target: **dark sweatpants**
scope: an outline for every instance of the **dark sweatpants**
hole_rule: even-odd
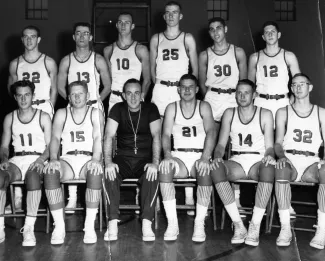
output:
[[[105,187],[108,197],[107,204],[108,202],[107,209],[108,213],[107,215],[109,220],[118,219],[119,217],[120,188],[120,186],[123,180],[129,178],[138,178],[138,182],[140,185],[140,190],[141,218],[143,219],[147,219],[151,221],[154,219],[154,210],[155,208],[159,185],[158,182],[158,178],[153,181],[148,181],[146,178],[146,173],[144,170],[144,168],[147,163],[151,163],[151,158],[137,158],[117,155],[113,158],[113,162],[118,165],[119,169],[119,173],[117,173],[117,178],[113,181],[108,180],[110,179],[105,179]]]

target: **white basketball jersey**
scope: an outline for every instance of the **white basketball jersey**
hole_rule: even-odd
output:
[[[62,155],[66,155],[68,151],[76,151],[74,150],[83,151],[87,151],[92,152],[93,148],[93,126],[91,117],[92,115],[93,107],[88,106],[87,111],[82,122],[76,123],[74,119],[72,114],[71,107],[66,107],[66,118],[63,129],[61,137],[62,141],[61,140],[62,148]]]
[[[17,63],[16,73],[18,77],[18,80],[29,80],[35,84],[35,91],[34,100],[49,100],[50,98],[51,79],[45,63],[46,58],[46,54],[41,54],[38,59],[34,62],[29,62],[25,60],[24,56],[19,56]]]
[[[43,153],[46,147],[45,139],[43,130],[41,126],[41,111],[36,109],[33,118],[29,122],[25,123],[21,122],[18,115],[18,109],[12,112],[13,117],[12,120],[12,140],[13,140],[12,144],[15,152],[23,152],[21,151],[30,152],[34,152]]]
[[[268,94],[272,95],[277,94],[285,94],[289,92],[288,88],[289,76],[288,66],[285,60],[285,49],[281,49],[275,56],[268,56],[263,50],[258,53],[258,59],[256,67],[256,78],[257,92],[263,94]]]
[[[74,53],[69,54],[69,63],[70,61],[68,72],[68,83],[70,84],[71,82],[78,81],[84,81],[87,83],[88,87],[88,91],[90,95],[90,100],[97,100],[99,97],[99,93],[100,77],[95,64],[96,53],[92,52],[87,60],[83,62],[79,62],[76,57]]]
[[[265,151],[264,133],[263,133],[261,125],[261,107],[255,107],[255,111],[253,116],[251,120],[247,123],[242,122],[239,115],[238,108],[234,108],[234,113],[231,125],[230,135],[232,147],[232,151],[253,152],[258,152],[264,155]]]
[[[175,149],[182,148],[187,148],[204,149],[204,143],[206,135],[200,110],[200,102],[201,101],[197,100],[196,106],[192,116],[189,118],[185,118],[180,105],[180,101],[175,102],[176,108],[175,119],[172,132],[174,140],[174,145]]]
[[[208,60],[207,75],[206,73],[207,79],[205,85],[208,87],[227,89],[231,88],[232,89],[236,88],[239,78],[239,71],[237,62],[236,58],[235,47],[234,45],[230,44],[228,49],[226,53],[222,55],[216,54],[210,46],[207,50],[207,56]]]
[[[116,42],[113,45],[113,49],[112,54],[110,58],[111,67],[112,81],[112,85],[111,89],[113,90],[122,92],[123,86],[125,82],[129,79],[134,78],[140,80],[142,69],[142,64],[136,54],[136,47],[138,43],[135,40],[129,47],[125,49],[121,49]]]
[[[158,43],[156,63],[156,78],[160,80],[171,81],[179,81],[182,75],[188,73],[189,65],[189,58],[185,46],[185,39],[186,33],[182,32],[174,39],[169,39],[162,33],[158,33]]]
[[[292,106],[287,106],[287,124],[286,133],[284,137],[283,146],[284,150],[289,150],[296,149],[296,150],[313,152],[317,154],[323,140],[321,134],[319,116],[319,111],[318,106],[314,105],[310,115],[304,117],[300,117],[295,111]]]

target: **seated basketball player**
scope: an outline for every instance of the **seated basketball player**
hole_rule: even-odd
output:
[[[249,80],[245,79],[239,81],[236,88],[236,100],[239,108],[228,108],[223,115],[219,140],[214,153],[214,159],[211,165],[212,169],[211,176],[220,197],[234,225],[234,235],[231,240],[231,243],[235,244],[244,242],[249,245],[256,246],[259,244],[259,235],[260,225],[268,202],[272,191],[274,179],[274,166],[275,162],[274,158],[273,141],[274,143],[273,119],[271,111],[253,105],[253,101],[256,96],[256,87],[254,83]],[[258,181],[253,214],[248,233],[240,217],[235,201],[234,193],[231,188],[229,181],[235,181],[241,179],[250,179]],[[230,136],[232,150],[230,159],[226,161],[222,159],[225,153],[225,148],[229,138]]]
[[[78,179],[82,179],[86,180],[86,216],[84,228],[85,232],[83,242],[89,244],[97,242],[97,236],[94,228],[94,224],[98,208],[102,185],[102,165],[101,163],[102,149],[101,145],[104,122],[102,111],[93,107],[87,106],[87,102],[89,95],[87,84],[83,81],[76,81],[69,84],[68,89],[68,96],[71,106],[58,110],[55,115],[53,126],[50,150],[50,161],[44,170],[44,174],[45,188],[50,208],[55,224],[55,228],[52,234],[51,240],[51,244],[63,244],[65,235],[65,225],[63,217],[64,200],[60,186],[60,181]],[[60,145],[60,139],[62,147],[62,156],[58,157]]]
[[[196,100],[196,94],[199,89],[197,80],[195,76],[190,74],[185,74],[180,78],[178,90],[181,100],[176,102],[171,103],[167,106],[164,117],[162,140],[162,144],[164,153],[164,158],[159,167],[159,179],[163,202],[168,222],[168,226],[164,236],[164,240],[176,240],[179,233],[178,221],[176,210],[175,187],[174,188],[173,178],[196,178],[198,185],[197,194],[196,215],[193,235],[192,240],[196,242],[201,242],[205,241],[204,220],[210,200],[212,189],[212,184],[210,176],[210,170],[209,161],[213,151],[216,141],[216,131],[211,108],[207,102]],[[171,151],[171,134],[174,138],[174,151]]]
[[[325,133],[325,110],[319,106],[313,105],[310,101],[310,96],[313,86],[308,76],[301,73],[299,73],[293,76],[291,89],[295,98],[294,103],[278,110],[276,116],[276,135],[275,152],[278,158],[275,174],[276,181],[275,186],[275,190],[279,211],[278,209],[281,225],[281,230],[276,242],[278,246],[289,246],[292,239],[289,208],[291,201],[291,194],[290,181],[297,181],[315,183],[319,183],[318,196],[318,223],[316,233],[310,244],[311,246],[319,249],[323,249],[325,244],[325,168],[324,161],[319,158],[318,154],[319,148],[322,144]]]
[[[34,226],[41,197],[41,189],[42,171],[44,166],[44,162],[48,159],[49,153],[48,147],[51,137],[51,120],[49,114],[41,111],[32,107],[32,103],[34,96],[35,84],[29,81],[24,80],[15,82],[11,87],[12,94],[17,102],[18,108],[6,116],[3,123],[3,131],[0,152],[1,163],[0,166],[0,243],[5,240],[4,223],[4,209],[6,201],[6,193],[9,183],[20,180],[24,180],[27,193],[27,214],[23,230],[23,246],[36,246],[36,239],[34,233]],[[11,139],[14,150],[14,156],[9,159],[9,146]]]

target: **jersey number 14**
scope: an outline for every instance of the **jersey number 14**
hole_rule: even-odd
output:
[[[243,137],[241,133],[238,134],[239,138],[239,145],[241,146],[244,144],[242,143],[246,144],[251,147],[253,143],[252,140],[252,135],[250,134],[248,134],[244,140],[244,142],[243,141]]]

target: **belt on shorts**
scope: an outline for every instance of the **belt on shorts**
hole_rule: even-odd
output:
[[[160,83],[161,84],[166,85],[168,87],[179,86],[179,81],[172,82],[170,81],[165,81],[161,80]]]
[[[95,100],[88,100],[87,103],[87,105],[91,105],[96,103],[99,101]]]
[[[255,152],[243,151],[231,151],[231,155],[235,155],[248,154],[255,154],[259,155],[260,153],[259,152]]]
[[[36,105],[34,104],[38,105],[46,102],[46,100],[44,99],[40,100],[36,100],[32,101],[32,105]]]
[[[265,94],[259,94],[259,97],[263,98],[267,100],[272,99],[278,100],[284,98],[288,96],[287,94],[280,94],[282,95],[277,94],[273,95]]]
[[[233,89],[229,88],[227,89],[217,88],[211,88],[211,91],[216,92],[219,94],[222,93],[226,93],[231,94],[237,91],[235,90],[237,89]]]
[[[93,154],[92,152],[88,151],[83,151],[75,150],[73,151],[68,151],[67,154],[70,155],[74,155],[76,156],[81,154],[83,155],[92,156]]]
[[[33,155],[41,155],[43,154],[35,151],[34,152],[30,151],[22,151],[20,152],[16,152],[15,151],[14,156],[18,156]]]
[[[292,150],[285,150],[285,152],[295,155],[300,155],[311,156],[315,156],[317,155],[313,152],[305,151],[296,150],[294,149]]]
[[[114,95],[122,97],[122,92],[113,90],[111,91],[113,95],[114,93]]]
[[[174,149],[175,152],[194,152],[199,153],[203,152],[203,149],[189,148],[177,148],[179,149]]]

